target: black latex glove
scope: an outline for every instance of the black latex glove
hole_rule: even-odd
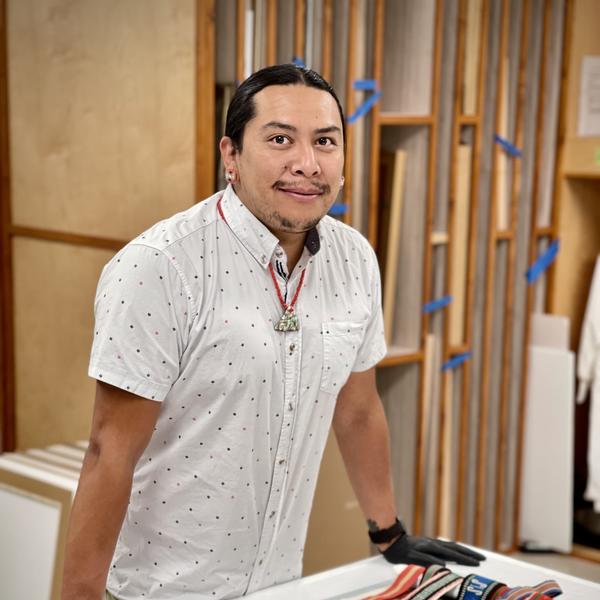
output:
[[[382,553],[386,560],[392,563],[414,564],[424,566],[435,564],[444,566],[448,560],[462,565],[473,566],[478,566],[480,561],[485,560],[486,556],[453,542],[444,541],[426,537],[414,536],[404,534]]]

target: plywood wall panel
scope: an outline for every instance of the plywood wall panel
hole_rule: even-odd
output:
[[[417,410],[419,399],[419,365],[411,364],[377,370],[377,384],[384,406],[390,431],[392,474],[399,518],[403,520],[409,531],[412,530],[414,511],[415,494],[416,442],[418,428],[417,415]]]
[[[117,238],[129,239],[154,222],[191,204],[194,197],[195,65],[195,1],[165,2],[161,0],[78,0],[46,0],[39,2],[8,1],[8,36],[12,198],[14,224]]]
[[[321,465],[314,501],[314,508],[311,513],[303,561],[303,575],[307,575],[346,564],[369,556],[370,543],[366,534],[367,525],[346,473],[342,457],[336,442],[334,434],[330,434]]]
[[[95,383],[87,377],[87,367],[93,332],[93,304],[96,286],[102,267],[113,256],[110,251],[77,247],[40,240],[16,239],[14,245],[14,280],[16,363],[16,390],[17,441],[19,448],[40,447],[63,441],[73,441],[88,437]]]

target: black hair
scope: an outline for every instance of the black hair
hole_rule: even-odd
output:
[[[244,80],[237,89],[228,107],[226,120],[225,135],[231,139],[234,146],[238,151],[242,151],[243,136],[246,124],[255,116],[255,104],[253,98],[256,93],[269,86],[276,85],[304,85],[328,92],[335,99],[341,117],[344,148],[346,139],[345,122],[342,106],[332,86],[318,73],[310,69],[293,64],[282,64],[264,68],[257,71]]]

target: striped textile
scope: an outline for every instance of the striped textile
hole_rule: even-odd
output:
[[[462,577],[452,573],[447,569],[441,569],[434,572],[432,576],[427,579],[424,575],[425,569],[416,565],[411,565],[403,570],[394,582],[388,589],[379,594],[367,598],[364,600],[436,600],[443,597],[447,593],[452,590],[459,587],[462,581]]]
[[[384,591],[379,594],[367,597],[363,600],[392,600],[412,589],[416,586],[425,571],[424,567],[416,565],[409,565],[401,572],[393,583]]]
[[[502,595],[498,597],[498,600],[546,600],[561,595],[562,591],[558,583],[553,580],[546,580],[532,587],[526,586],[513,587],[505,591]]]
[[[471,574],[464,578],[458,594],[458,600],[490,600],[498,598],[498,593],[507,589],[505,584],[480,575]]]

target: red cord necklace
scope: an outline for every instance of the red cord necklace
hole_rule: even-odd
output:
[[[275,326],[275,330],[283,332],[299,330],[299,322],[298,317],[295,313],[295,306],[305,278],[306,269],[303,270],[296,290],[291,303],[287,304],[284,299],[277,281],[275,273],[271,262],[269,265],[269,271],[281,305],[284,311],[282,316]],[[217,203],[217,208],[220,215],[224,222],[227,223],[221,207],[222,196]]]
[[[295,305],[305,278],[306,270],[302,272],[295,294],[290,304],[286,304],[282,295],[278,284],[276,278],[272,264],[269,264],[269,270],[278,295],[279,300],[284,312],[278,323],[275,325],[275,329],[282,332],[293,331],[298,331],[299,327],[298,317],[295,313]]]

